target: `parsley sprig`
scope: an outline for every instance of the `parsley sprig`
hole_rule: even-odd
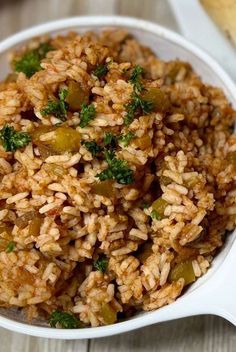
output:
[[[134,133],[130,131],[126,134],[121,134],[119,138],[120,142],[125,146],[123,147],[127,147],[130,143],[130,142],[134,137]]]
[[[117,136],[110,132],[108,132],[105,134],[103,142],[104,142],[104,146],[108,149],[115,149],[117,146],[119,140],[126,148],[128,146],[130,142],[134,137],[134,133],[130,131],[126,133],[128,134],[121,134]]]
[[[93,157],[97,156],[102,152],[103,148],[96,143],[96,141],[82,141],[81,144],[85,146],[87,150],[91,153]]]
[[[68,105],[65,101],[68,92],[66,89],[62,89],[59,93],[59,100],[49,100],[47,106],[45,107],[41,110],[41,114],[44,116],[50,115],[54,115],[55,116],[62,121],[65,121],[67,116]]]
[[[147,114],[151,112],[153,108],[153,104],[151,101],[147,101],[143,100],[141,96],[136,94],[137,93],[133,93],[131,97],[131,101],[127,104],[125,106],[126,110],[126,114],[124,120],[125,125],[130,125],[133,121],[137,112],[140,110],[142,114],[146,115]]]
[[[108,70],[107,65],[103,64],[98,64],[94,70],[93,69],[92,74],[98,78],[99,79],[104,78],[108,72]]]
[[[107,149],[104,153],[106,162],[107,162],[108,166],[108,168],[95,176],[101,180],[99,181],[104,181],[108,179],[112,179],[117,181],[118,183],[126,185],[126,184],[130,184],[135,181],[134,180],[133,170],[130,169],[126,160],[121,160],[116,158],[114,152]]]
[[[107,132],[104,137],[103,141],[104,145],[107,149],[115,149],[117,146],[117,138],[113,133],[109,132]]]
[[[131,73],[131,75],[129,81],[130,82],[133,84],[134,88],[134,92],[138,94],[138,93],[142,91],[143,87],[143,85],[141,81],[142,77],[142,76],[144,73],[144,69],[140,65],[136,65],[133,69]]]
[[[94,261],[93,265],[95,269],[102,272],[103,273],[105,273],[107,269],[108,265],[108,258],[104,256],[101,256],[98,260]]]
[[[154,211],[153,209],[150,215],[153,220],[156,219],[157,220],[161,220],[162,218],[160,214],[154,209]]]
[[[39,45],[39,47],[33,50],[28,51],[18,60],[14,62],[15,70],[17,72],[23,72],[29,78],[35,73],[38,71],[42,70],[42,68],[40,64],[42,59],[46,57],[46,54],[50,51],[54,50],[54,48],[48,43],[43,43]]]
[[[4,148],[7,152],[10,151],[14,151],[25,146],[29,143],[30,143],[31,139],[30,135],[26,132],[19,132],[15,131],[13,127],[8,125],[5,125],[0,131],[0,139]]]
[[[104,137],[102,146],[98,145],[96,141],[82,141],[82,145],[84,145],[91,153],[95,157],[104,156],[107,163],[108,167],[100,173],[95,176],[101,181],[110,180],[115,180],[119,183],[124,185],[134,183],[134,175],[133,170],[130,169],[126,160],[118,159],[115,155],[114,149],[115,149],[119,139],[126,147],[134,136],[135,135],[131,132],[126,133],[128,134],[121,135],[117,137],[112,132],[107,132]]]
[[[99,145],[96,141],[82,141],[81,144],[85,146],[88,151],[95,157],[100,156],[98,155],[105,151],[103,150],[114,150],[117,146],[119,140],[126,148],[128,146],[130,142],[134,137],[134,133],[130,131],[126,134],[123,134],[116,136],[111,132],[107,132],[104,137],[103,140],[103,146]]]
[[[150,206],[151,205],[146,202],[142,202],[141,207],[144,209],[146,209],[150,207]]]
[[[10,253],[14,250],[15,246],[15,242],[14,241],[10,241],[7,246],[6,249],[6,253]]]
[[[129,81],[129,82],[133,84],[133,92],[131,96],[131,99],[129,103],[125,105],[126,113],[126,114],[124,118],[124,124],[126,125],[130,125],[133,121],[136,115],[141,113],[145,115],[149,113],[153,110],[153,104],[151,101],[147,101],[142,98],[140,94],[143,89],[144,91],[144,87],[142,81],[142,77],[144,73],[144,69],[141,66],[137,65],[133,68]]]
[[[104,142],[104,147],[105,145],[107,149],[115,149],[117,146],[119,140],[126,148],[128,146],[130,142],[134,137],[134,133],[130,131],[126,133],[128,134],[121,134],[117,136],[110,132],[108,132],[105,134],[103,142]]]
[[[51,315],[49,319],[49,323],[51,327],[59,327],[65,329],[71,329],[80,328],[81,326],[81,322],[71,313],[55,310]]]
[[[82,128],[86,127],[90,122],[90,121],[94,119],[96,115],[96,112],[94,104],[86,105],[87,104],[82,104],[82,106],[80,114],[80,122],[79,126]]]

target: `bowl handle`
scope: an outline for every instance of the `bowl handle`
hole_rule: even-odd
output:
[[[191,301],[195,303],[199,307],[195,310],[200,314],[211,314],[220,316],[224,318],[229,321],[236,326],[236,281],[235,277],[236,259],[236,241],[235,239],[230,249],[223,262],[217,270],[209,280],[200,288],[190,293]]]
[[[212,285],[209,285],[209,290],[208,297],[211,301],[209,306],[210,306],[213,313],[222,317],[226,319],[236,326],[236,281],[235,277],[236,263],[236,241],[234,241],[230,250],[224,261],[218,269],[214,276],[212,278]]]
[[[236,281],[235,277],[236,259],[236,241],[229,240],[233,244],[227,243],[232,246],[226,255],[223,261],[216,271],[207,281],[197,288],[192,291],[187,292],[174,303],[162,310],[160,310],[161,315],[159,315],[157,322],[172,319],[196,315],[208,314],[217,315],[224,318],[236,326]]]

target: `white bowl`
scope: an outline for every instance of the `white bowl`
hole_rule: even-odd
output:
[[[236,305],[235,301],[236,289],[236,281],[233,273],[236,263],[236,257],[234,253],[236,246],[234,240],[236,236],[236,230],[228,238],[225,245],[213,262],[212,266],[208,272],[188,289],[188,291],[175,302],[158,310],[152,312],[140,313],[126,321],[103,327],[68,330],[50,328],[39,322],[35,325],[31,325],[24,321],[18,311],[1,309],[0,326],[21,333],[48,338],[67,339],[74,339],[97,338],[129,331],[156,323],[183,317],[201,314],[214,314],[222,316],[236,325]],[[14,48],[21,45],[30,38],[48,33],[53,35],[71,30],[82,32],[89,30],[99,31],[108,26],[126,28],[145,45],[149,47],[161,58],[165,60],[179,58],[185,61],[189,61],[205,82],[222,88],[232,105],[236,107],[236,87],[230,78],[220,66],[207,54],[177,34],[153,23],[126,17],[110,16],[97,16],[95,17],[79,17],[59,20],[34,27],[16,34],[0,43],[0,74],[3,78],[9,69],[7,63],[7,53]]]

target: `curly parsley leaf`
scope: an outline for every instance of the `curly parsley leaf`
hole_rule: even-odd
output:
[[[25,146],[29,143],[30,143],[31,139],[30,135],[26,132],[19,132],[15,131],[13,127],[8,125],[5,125],[0,131],[0,139],[4,148],[7,152],[10,151],[14,151]]]
[[[98,78],[99,79],[104,78],[108,72],[108,70],[107,65],[103,64],[98,64],[94,70],[93,69],[92,74]]]
[[[103,273],[105,273],[107,269],[108,265],[108,260],[105,256],[101,256],[97,261],[94,261],[93,265],[95,269],[102,272]]]
[[[138,97],[134,98],[139,100],[139,105],[142,111],[142,112],[144,115],[150,113],[153,109],[153,102],[144,100],[142,98]]]
[[[94,119],[96,115],[96,112],[94,104],[86,105],[87,104],[82,104],[82,106],[80,114],[80,122],[79,126],[82,128],[86,127],[90,122],[90,121]]]
[[[57,310],[50,315],[49,322],[50,326],[56,328],[54,327],[59,327],[65,329],[73,329],[82,327],[81,324],[81,322],[71,313],[70,313]]]
[[[108,164],[108,168],[95,176],[101,180],[99,181],[104,181],[108,179],[112,179],[117,181],[118,183],[126,185],[126,184],[130,184],[134,181],[134,177],[133,172],[129,167],[127,161],[118,159],[115,156],[114,152],[106,150],[104,154],[105,154],[105,158]]]
[[[37,49],[36,49],[41,59],[45,58],[48,52],[51,51],[55,50],[53,46],[48,42],[44,42],[46,43],[41,43]]]
[[[151,214],[150,215],[153,220],[156,219],[157,220],[161,220],[162,218],[160,214],[155,210],[152,210]]]
[[[17,72],[23,72],[29,78],[35,73],[38,71],[42,70],[42,68],[40,64],[41,60],[46,57],[46,54],[50,51],[54,50],[54,48],[48,43],[43,43],[39,45],[39,47],[33,50],[28,51],[18,60],[14,62],[15,70]]]
[[[100,153],[102,152],[103,148],[100,146],[94,141],[82,141],[82,143],[81,144],[85,146],[88,151],[95,157],[96,156]]]
[[[47,106],[42,109],[41,112],[43,116],[52,115],[53,115],[62,121],[65,121],[67,116],[68,105],[65,101],[68,91],[65,89],[63,89],[59,91],[59,100],[49,100]]]
[[[127,125],[131,124],[137,114],[141,114],[140,113],[145,115],[149,113],[153,110],[153,103],[142,98],[140,94],[141,92],[144,88],[142,81],[142,77],[144,73],[144,69],[141,66],[137,65],[133,68],[129,81],[129,82],[133,84],[133,92],[131,96],[131,99],[129,103],[125,105],[126,113],[125,117],[124,118],[124,124]]]
[[[150,101],[146,101],[142,99],[139,95],[133,93],[130,103],[126,104],[125,109],[126,107],[126,114],[124,120],[125,125],[130,125],[134,119],[135,118],[135,114],[139,111],[137,110],[141,110],[141,113],[145,115],[149,113],[153,110],[153,103]]]
[[[120,142],[125,146],[123,147],[127,147],[132,139],[134,138],[134,133],[130,131],[126,134],[124,134],[119,137]]]
[[[62,89],[59,91],[59,95],[58,93],[60,101],[65,102],[65,100],[68,94],[68,90],[66,89]]]
[[[151,205],[145,202],[144,201],[141,205],[142,208],[145,209],[149,208],[150,206]]]
[[[66,111],[65,107],[63,103],[64,102],[53,100],[55,101],[48,101],[48,103],[46,107],[42,109],[41,113],[42,113],[43,116],[52,115],[53,115],[63,121],[65,121]]]
[[[6,251],[6,253],[9,253],[13,251],[15,247],[15,242],[11,241],[10,241],[7,246]]]
[[[133,69],[131,73],[131,75],[129,81],[131,83],[134,85],[134,91],[137,93],[141,92],[142,88],[143,90],[143,85],[141,81],[142,76],[144,72],[144,68],[139,65],[136,65]]]
[[[111,149],[115,149],[117,145],[117,138],[113,133],[109,132],[107,132],[104,137],[103,142],[106,147]]]
[[[143,66],[142,68],[140,65],[136,65],[133,69],[131,73],[130,79],[129,81],[134,84],[141,78],[144,72]]]

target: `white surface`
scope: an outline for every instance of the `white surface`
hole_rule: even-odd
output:
[[[198,45],[209,53],[222,65],[231,77],[232,79],[236,81],[236,50],[230,43],[220,30],[209,17],[203,7],[200,5],[199,0],[168,0],[172,8],[182,34],[189,40]]]
[[[140,314],[127,321],[104,327],[69,330],[53,329],[45,327],[25,324],[6,317],[10,312],[6,310],[4,316],[0,316],[0,325],[14,331],[32,335],[50,338],[65,339],[75,339],[94,338],[116,334],[160,322],[187,316],[207,313],[221,315],[236,325],[236,306],[234,303],[236,292],[236,281],[232,280],[234,268],[236,264],[236,259],[234,252],[236,249],[236,243],[232,244],[236,235],[235,231],[229,238],[225,246],[214,261],[212,267],[204,277],[198,280],[195,284],[191,286],[187,293],[172,304],[153,312]],[[49,23],[35,27],[17,34],[0,43],[0,61],[1,65],[5,62],[7,50],[11,49],[14,45],[19,45],[26,40],[34,36],[50,32],[54,33],[73,28],[81,31],[89,29],[100,29],[105,26],[119,26],[126,27],[148,46],[158,53],[160,57],[166,59],[178,57],[191,62],[196,70],[202,77],[205,81],[219,86],[223,89],[235,107],[236,105],[236,90],[233,82],[229,77],[214,60],[202,51],[175,33],[154,24],[140,20],[135,19],[109,16],[111,17],[88,17],[72,18]]]

